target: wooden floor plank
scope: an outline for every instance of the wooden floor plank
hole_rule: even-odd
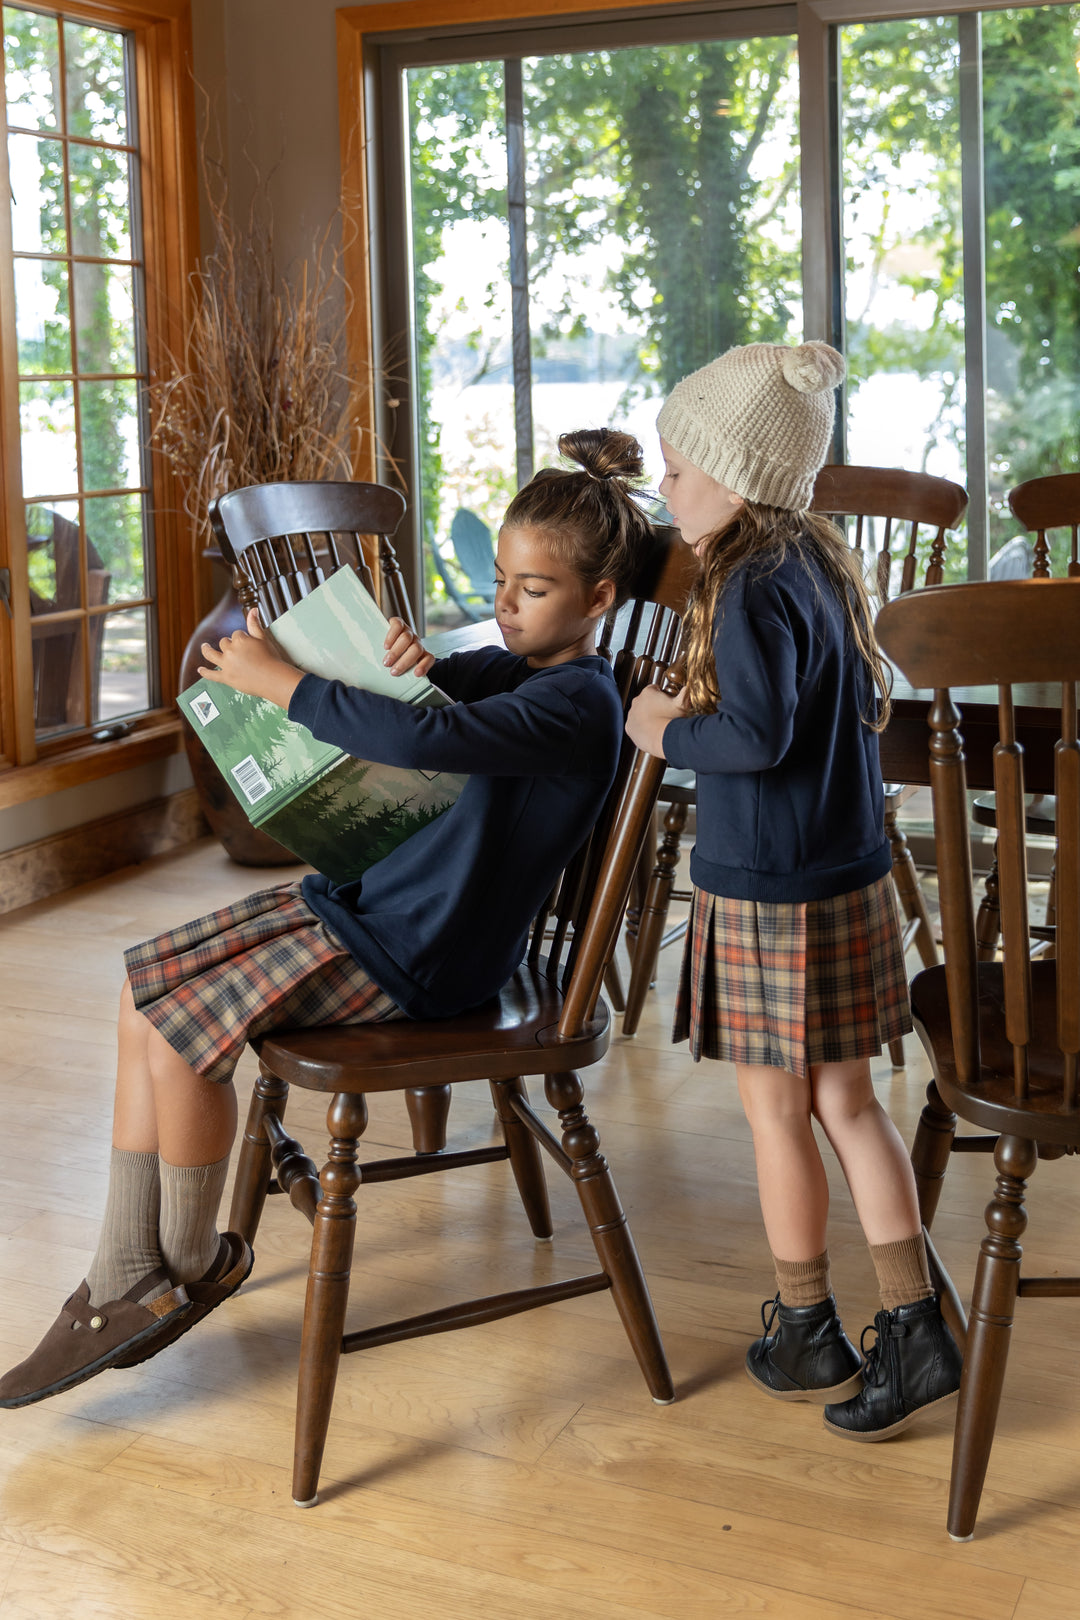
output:
[[[951,1443],[947,1420],[926,1423],[884,1447],[847,1447],[823,1429],[817,1409],[765,1401],[746,1379],[742,1364],[772,1282],[756,1198],[751,1142],[727,1065],[691,1063],[668,1039],[677,950],[666,952],[636,1040],[614,1039],[607,1059],[586,1074],[587,1096],[646,1264],[680,1395],[673,1408],[653,1407],[609,1297],[597,1294],[469,1331],[349,1356],[341,1368],[318,1509],[299,1514],[288,1496],[296,1367],[310,1229],[282,1199],[269,1202],[250,1283],[199,1330],[141,1368],[103,1376],[39,1406],[0,1414],[0,1620],[178,1615],[181,1620],[304,1620],[365,1612],[387,1620],[517,1620],[707,1620],[744,1613],[780,1620],[1049,1619],[1075,1611],[1080,1480],[1080,1380],[1074,1375],[1075,1304],[1021,1301],[977,1539],[960,1548],[943,1533]],[[0,1031],[5,1132],[0,1144],[0,1352],[8,1365],[28,1352],[84,1272],[97,1237],[106,1183],[115,1014],[124,946],[291,874],[243,871],[207,842],[0,919]],[[359,1191],[360,1223],[350,1309],[356,1325],[595,1266],[571,1186],[551,1172],[556,1243],[533,1243],[505,1165]],[[993,1176],[991,1160],[972,1154],[950,1166],[934,1233],[961,1289],[969,1288]],[[1080,1194],[1065,1165],[1040,1165],[1029,1192],[1031,1270],[1066,1273],[1080,1244]],[[833,1279],[853,1336],[877,1310],[873,1271],[838,1168],[831,1166]],[[906,1071],[874,1064],[876,1091],[910,1140],[922,1103],[928,1070],[911,1040]],[[362,1160],[410,1149],[410,1131],[400,1097],[373,1097]],[[459,1089],[450,1118],[455,1145],[495,1140],[486,1086]],[[325,1098],[294,1094],[288,1118],[317,1161],[325,1149]],[[249,1055],[237,1074],[243,1096],[256,1071]]]

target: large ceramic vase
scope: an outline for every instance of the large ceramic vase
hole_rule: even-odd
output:
[[[185,747],[200,804],[210,828],[232,860],[241,865],[262,867],[300,864],[296,855],[252,825],[239,802],[191,727],[185,723],[183,729]],[[202,663],[201,646],[205,641],[217,646],[223,638],[244,627],[244,615],[230,580],[223,595],[195,630],[184,652],[179,675],[179,689],[183,690],[198,679],[198,666]],[[203,555],[224,567],[220,553],[214,547]]]

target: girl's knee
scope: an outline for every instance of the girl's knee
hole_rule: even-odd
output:
[[[812,1072],[811,1085],[813,1115],[827,1132],[830,1126],[851,1123],[870,1112],[880,1110],[880,1105],[873,1088],[868,1062],[817,1066]]]

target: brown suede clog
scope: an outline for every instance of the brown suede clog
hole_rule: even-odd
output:
[[[250,1272],[253,1264],[253,1250],[237,1233],[227,1232],[219,1236],[218,1249],[214,1261],[202,1278],[184,1285],[192,1308],[149,1341],[109,1364],[118,1368],[126,1368],[138,1365],[156,1355],[194,1326],[239,1288]]]
[[[91,1307],[88,1283],[84,1280],[64,1305],[58,1317],[31,1355],[0,1379],[0,1409],[26,1406],[68,1389],[120,1362],[120,1358],[143,1346],[187,1316],[193,1306],[184,1286],[170,1286],[168,1291],[143,1304],[138,1301],[154,1287],[170,1281],[167,1271],[159,1267],[136,1283],[121,1299]]]

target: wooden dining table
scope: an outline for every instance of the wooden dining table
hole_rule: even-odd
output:
[[[880,739],[881,770],[886,781],[920,784],[929,783],[929,731],[927,718],[933,694],[911,688],[898,674],[894,682],[890,720]],[[1054,793],[1054,749],[1061,730],[1061,687],[1036,683],[1013,687],[1017,739],[1024,748],[1025,789],[1030,793]],[[996,687],[952,688],[953,701],[962,716],[958,727],[964,739],[967,785],[975,789],[993,789],[993,749],[998,740],[998,715]]]
[[[891,718],[880,739],[881,770],[885,781],[924,785],[929,783],[929,731],[927,718],[933,694],[912,688],[898,673],[894,675]],[[1029,684],[1013,688],[1017,736],[1025,751],[1025,787],[1029,793],[1054,793],[1054,746],[1060,734],[1061,688],[1048,684]],[[953,699],[960,713],[969,788],[983,790],[993,788],[993,750],[998,738],[997,692],[994,687],[954,688]],[[495,620],[489,619],[426,636],[425,643],[439,658],[452,651],[502,643]]]

